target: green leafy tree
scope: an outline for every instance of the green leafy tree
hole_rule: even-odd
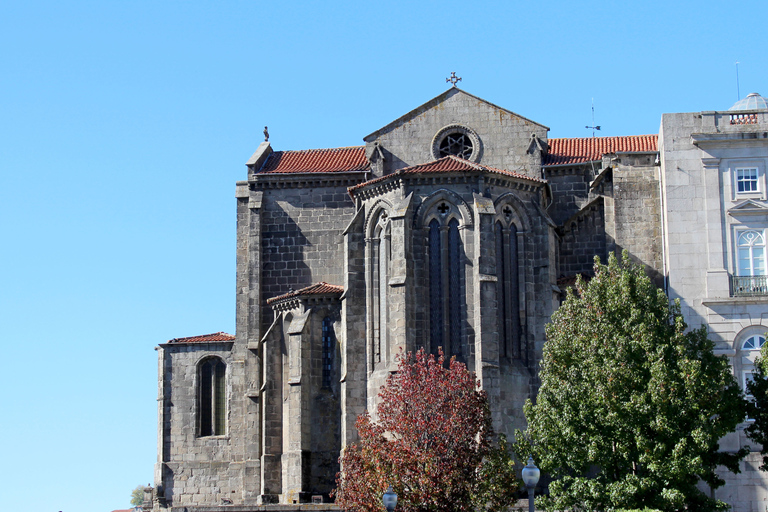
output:
[[[377,422],[373,422],[366,412],[356,422],[360,440],[346,449],[340,459],[342,470],[337,477],[336,503],[351,512],[382,512],[381,495],[390,484],[398,495],[397,511],[401,512],[446,511],[467,512],[483,508],[498,510],[511,503],[518,487],[512,460],[504,439],[495,448],[491,443],[492,435],[491,420],[486,393],[479,389],[479,383],[463,364],[452,358],[446,368],[442,351],[437,358],[422,351],[400,358],[397,372],[390,376],[381,391]]]
[[[145,486],[139,485],[131,491],[131,497],[130,504],[135,507],[142,505],[144,500],[144,490]]]
[[[570,292],[546,329],[547,338],[540,370],[541,387],[535,405],[528,400],[524,409],[529,427],[516,446],[520,457],[532,451],[540,468],[551,476],[548,495],[540,503],[549,510],[605,510],[618,508],[699,511],[725,509],[727,505],[708,496],[696,487],[700,479],[715,488],[725,483],[715,472],[717,465],[738,473],[738,463],[747,453],[745,448],[736,453],[719,452],[718,441],[744,419],[747,406],[724,357],[715,356],[705,328],[687,331],[677,302],[670,304],[665,294],[653,285],[641,267],[631,263],[625,251],[621,262],[612,254],[606,267],[596,258],[593,277],[587,285],[579,278],[575,293]]]
[[[749,405],[749,416],[753,421],[746,430],[747,436],[752,440],[762,445],[761,453],[763,456],[763,461],[760,469],[764,471],[768,471],[768,342],[761,349],[760,357],[755,361],[755,372],[751,381],[747,382],[747,392],[752,398]]]

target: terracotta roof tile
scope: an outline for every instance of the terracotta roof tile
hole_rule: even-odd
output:
[[[222,332],[217,332],[217,333],[181,338],[175,338],[168,341],[168,343],[201,343],[225,341],[235,341],[235,336]]]
[[[322,295],[341,294],[344,290],[343,286],[333,285],[324,282],[320,282],[310,286],[278,296],[267,299],[267,304],[271,304],[275,302],[299,296],[314,295]]]
[[[274,174],[281,173],[324,173],[347,172],[357,172],[369,170],[369,163],[365,156],[365,150],[363,146],[295,151],[277,151],[270,154],[262,167],[257,173],[262,174],[270,173]]]
[[[638,136],[605,137],[548,139],[549,151],[545,156],[543,166],[575,164],[600,160],[604,154],[620,152],[653,152],[658,150],[658,135],[642,135]]]
[[[366,182],[348,188],[348,192],[352,194],[359,189],[388,179],[394,176],[426,174],[431,173],[456,172],[481,171],[495,173],[531,181],[538,183],[544,183],[543,180],[512,171],[503,170],[469,161],[453,155],[449,155],[440,159],[426,163],[400,169],[390,174],[370,180]]]

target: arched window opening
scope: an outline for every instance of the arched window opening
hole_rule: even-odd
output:
[[[429,223],[429,293],[430,315],[430,338],[431,348],[434,352],[439,347],[443,346],[443,323],[442,306],[443,302],[442,285],[442,259],[440,229],[440,223],[435,219]]]
[[[463,333],[463,327],[466,314],[466,302],[464,286],[465,261],[459,219],[454,215],[456,207],[442,200],[435,207],[436,218],[429,221],[427,237],[428,247],[428,282],[429,328],[430,349],[434,354],[440,346],[447,357],[455,356],[462,361],[465,351]]]
[[[507,318],[507,305],[508,295],[506,292],[506,284],[508,276],[505,268],[504,231],[501,222],[496,222],[496,260],[498,269],[497,272],[497,286],[498,314],[497,318],[499,338],[499,353],[502,357],[507,356],[508,335]]]
[[[766,274],[765,255],[765,239],[762,232],[754,230],[748,230],[739,234],[738,239],[738,266],[739,276],[761,276]]]
[[[224,435],[226,426],[226,366],[221,359],[214,357],[204,360],[200,367],[198,412],[200,424],[200,436]]]
[[[765,336],[755,335],[750,337],[745,340],[743,346],[743,350],[760,350],[765,343]]]
[[[516,359],[522,357],[522,349],[520,341],[519,285],[518,252],[518,229],[513,223],[506,229],[501,222],[497,221],[495,231],[496,239],[498,314],[499,350],[500,356]]]
[[[334,334],[333,332],[332,321],[330,317],[325,317],[322,322],[322,388],[330,388],[332,381],[334,356],[335,352]]]
[[[736,371],[740,366],[742,388],[748,399],[754,398],[748,394],[747,383],[755,377],[755,368],[756,360],[766,340],[765,336],[761,334],[752,334],[747,336],[741,344],[741,356],[735,359]],[[749,330],[754,331],[758,328],[754,327]],[[765,329],[760,329],[764,332]]]
[[[461,336],[461,311],[464,301],[461,291],[461,242],[459,232],[459,224],[456,219],[452,219],[449,223],[448,228],[448,256],[449,260],[448,291],[449,327],[450,353],[460,359],[462,355]]]
[[[390,261],[391,257],[390,234],[390,226],[387,211],[382,211],[377,224],[372,242],[370,273],[372,316],[373,344],[372,356],[374,364],[380,362],[386,358],[388,336],[387,323],[387,297]]]

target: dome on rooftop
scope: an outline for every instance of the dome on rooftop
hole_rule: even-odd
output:
[[[729,108],[730,111],[743,110],[753,110],[768,109],[768,100],[757,93],[751,93],[744,98],[736,102],[733,106]]]

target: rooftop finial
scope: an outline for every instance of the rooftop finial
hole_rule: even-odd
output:
[[[263,140],[268,141],[269,139],[269,135],[268,128],[266,125],[263,132],[265,137],[265,139]]]
[[[592,129],[592,133],[593,139],[595,136],[595,130],[601,130],[601,126],[597,125],[595,125],[594,104],[594,98],[592,98],[592,126],[585,126],[585,128],[590,129]]]
[[[450,78],[446,78],[446,82],[450,82],[454,88],[455,87],[456,87],[457,82],[461,81],[463,79],[460,77],[456,77],[456,73],[452,72]]]

